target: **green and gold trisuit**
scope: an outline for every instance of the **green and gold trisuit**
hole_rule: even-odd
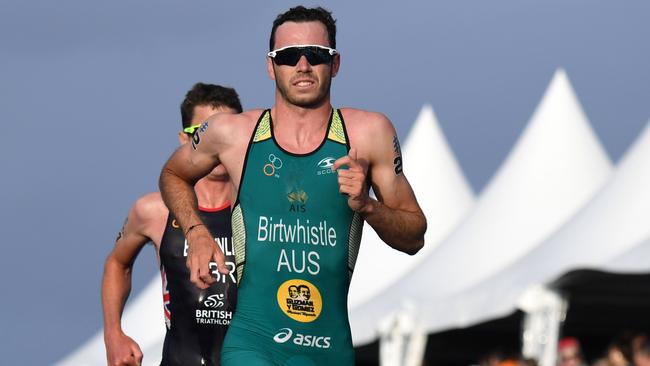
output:
[[[232,224],[239,287],[237,308],[222,348],[222,364],[226,366],[257,365],[353,365],[354,356],[347,312],[347,293],[359,246],[363,219],[349,208],[346,197],[340,193],[336,172],[331,169],[334,161],[348,153],[349,143],[341,113],[333,108],[326,133],[320,146],[310,153],[296,154],[284,150],[274,139],[270,109],[263,112],[252,135],[244,164],[237,201],[233,209]]]

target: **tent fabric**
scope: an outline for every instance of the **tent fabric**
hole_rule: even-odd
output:
[[[650,226],[647,219],[650,215],[650,140],[650,122],[624,156],[609,181],[595,197],[567,223],[553,235],[517,262],[504,269],[499,273],[427,309],[426,316],[434,331],[452,327],[465,326],[505,315],[518,308],[526,309],[526,291],[534,286],[550,284],[568,271],[579,268],[604,269],[633,273],[647,271],[650,267],[647,262],[650,240]]]
[[[420,317],[429,331],[441,330],[441,322],[448,326],[463,324],[464,313],[445,308],[456,315],[447,321],[448,313],[432,311],[445,298],[474,285],[522,257],[554,232],[592,198],[611,173],[611,163],[590,125],[564,71],[557,70],[540,104],[508,157],[477,201],[474,209],[458,228],[414,269],[379,295],[350,311],[354,344],[359,346],[376,338],[376,321],[400,310],[405,302],[419,307]],[[429,220],[429,228],[437,224]],[[475,305],[480,309],[482,302]]]
[[[160,277],[156,276],[149,283],[129,304],[125,309],[122,320],[123,331],[138,343],[145,356],[143,360],[143,366],[152,366],[159,365],[162,352],[162,343],[160,339],[164,339],[165,331],[162,296],[162,286]],[[85,343],[72,353],[57,363],[56,366],[91,366],[106,364],[106,355],[102,329],[100,330]]]
[[[425,235],[426,246],[414,257],[395,250],[384,243],[369,225],[364,225],[361,247],[350,287],[348,298],[348,308],[353,308],[373,297],[395,282],[412,268],[419,264],[458,224],[471,208],[474,202],[474,195],[447,141],[431,106],[426,104],[421,110],[406,139],[402,152],[404,172],[417,196],[419,203],[429,222],[436,224],[430,225]]]

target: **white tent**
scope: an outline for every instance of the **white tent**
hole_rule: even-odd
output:
[[[466,326],[508,314],[519,306],[523,308],[534,306],[535,298],[526,295],[525,290],[550,283],[569,270],[581,268],[596,268],[614,271],[629,272],[650,270],[646,254],[650,252],[650,225],[647,220],[650,215],[650,140],[650,122],[622,160],[609,181],[590,203],[556,233],[517,262],[481,283],[466,289],[445,300],[432,305],[426,314],[432,330]]]
[[[377,321],[398,311],[405,302],[421,313],[417,318],[429,331],[438,329],[439,317],[428,312],[445,297],[478,283],[521,257],[554,232],[592,197],[611,173],[611,163],[590,126],[564,71],[558,70],[531,120],[505,162],[480,197],[474,210],[458,228],[416,268],[382,293],[351,311],[354,344],[360,345],[373,340],[376,336]],[[433,227],[436,223],[429,220],[429,226]]]
[[[473,205],[474,196],[449,146],[431,106],[425,105],[421,110],[406,139],[402,150],[404,173],[408,179],[430,224],[425,236],[426,246],[414,257],[395,250],[386,245],[369,225],[364,226],[361,247],[350,288],[348,299],[348,304],[351,309],[373,297],[392,284],[420,262],[455,228]]]
[[[161,277],[154,277],[146,287],[139,294],[136,298],[130,301],[124,312],[122,324],[125,333],[135,340],[139,345],[144,354],[143,366],[152,366],[159,365],[162,353],[162,339],[164,339],[165,329],[163,312],[162,291]],[[103,332],[99,331],[78,349],[56,364],[60,366],[93,366],[106,364],[106,356],[103,338]]]
[[[650,238],[649,238],[630,248],[623,253],[617,255],[608,262],[602,266],[603,269],[615,272],[650,272]]]

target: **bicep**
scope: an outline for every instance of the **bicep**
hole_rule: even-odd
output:
[[[403,168],[402,155],[399,140],[395,130],[389,120],[385,119],[380,124],[373,144],[369,144],[370,168],[370,174],[371,184],[379,200],[384,204],[391,208],[415,212],[420,210],[413,191],[404,173]]]
[[[215,132],[207,127],[205,128],[201,127],[193,136],[190,142],[182,145],[173,153],[165,167],[166,170],[188,181],[195,182],[209,173],[219,162],[217,153],[216,139],[212,136]]]
[[[371,185],[379,201],[391,208],[413,212],[420,211],[420,209],[412,189],[403,172],[399,174],[395,174],[393,164],[380,163],[373,166],[371,170]]]
[[[114,248],[109,257],[109,259],[123,267],[131,267],[141,249],[151,240],[142,231],[143,222],[142,218],[138,217],[135,206],[129,213],[122,227],[118,233]]]
[[[213,167],[218,164],[218,159],[204,152],[192,149],[189,144],[185,144],[177,149],[172,155],[166,164],[164,168],[167,172],[179,177],[190,182],[195,182],[209,173]]]

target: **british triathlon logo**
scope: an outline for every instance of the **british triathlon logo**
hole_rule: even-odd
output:
[[[276,343],[283,344],[287,342],[292,339],[292,343],[300,346],[307,347],[313,347],[326,349],[330,348],[331,344],[331,337],[327,337],[314,335],[304,335],[297,332],[294,338],[293,334],[293,330],[289,328],[283,328],[272,338]]]
[[[321,159],[317,164],[317,175],[322,175],[331,174],[333,173],[332,166],[333,166],[336,159],[332,157],[328,157]]]
[[[204,305],[209,308],[219,308],[224,306],[224,302],[223,301],[226,295],[222,294],[215,294],[210,296],[204,301]]]
[[[281,310],[289,317],[294,320],[305,323],[314,321],[318,318],[322,310],[322,298],[318,288],[308,281],[297,279],[285,281],[278,289],[277,294],[278,304]]]
[[[269,154],[268,158],[268,162],[263,166],[263,172],[266,176],[278,178],[280,177],[279,172],[283,165],[283,163],[281,159],[273,154]]]
[[[228,326],[232,319],[232,311],[227,309],[219,309],[225,307],[225,294],[214,294],[209,296],[204,300],[202,300],[204,306],[211,310],[196,309],[195,312],[196,324],[202,324]]]

